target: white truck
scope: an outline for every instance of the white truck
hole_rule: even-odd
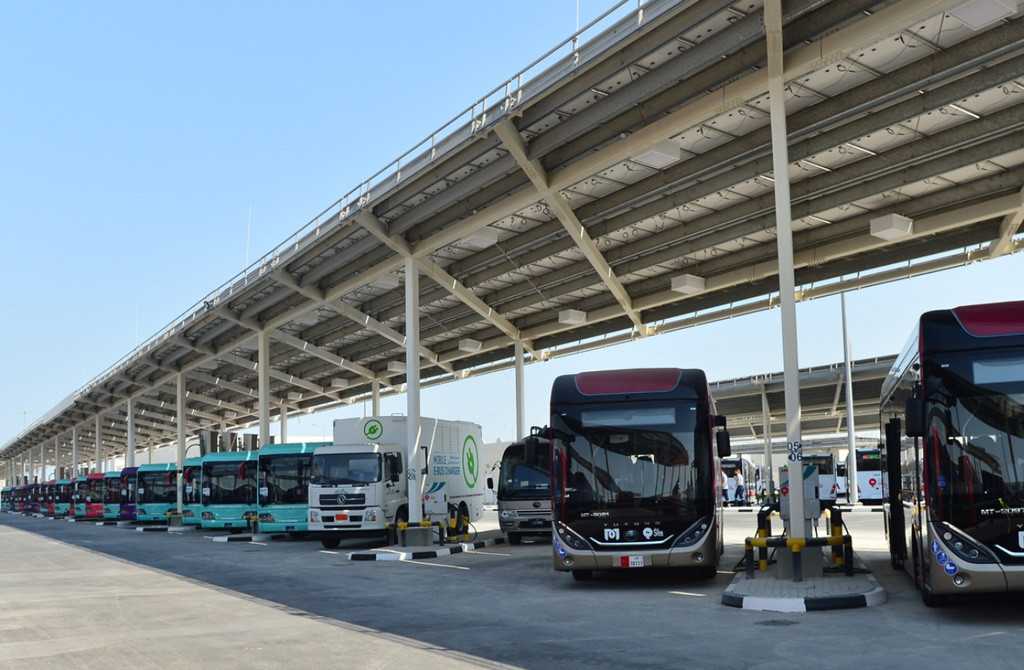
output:
[[[418,519],[447,526],[453,520],[456,533],[464,532],[467,524],[483,517],[484,482],[480,481],[481,465],[479,450],[482,429],[474,423],[421,417],[418,450],[408,449],[408,419],[402,415],[334,420],[334,444],[319,447],[314,451],[309,491],[309,531],[319,536],[324,547],[336,548],[342,539],[371,536],[390,537],[389,526]]]

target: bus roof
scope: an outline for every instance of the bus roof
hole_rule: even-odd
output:
[[[202,457],[202,462],[243,462],[257,459],[258,451],[239,451],[237,452],[214,452],[206,454]]]
[[[271,444],[265,445],[259,449],[258,453],[260,456],[265,455],[312,453],[317,447],[330,445],[332,442],[305,442],[301,443],[289,443]]]
[[[165,471],[176,470],[176,463],[158,463],[156,464],[143,464],[137,468],[138,472],[151,472],[158,471],[156,472]]]

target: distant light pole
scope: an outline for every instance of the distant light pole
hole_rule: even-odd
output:
[[[20,414],[22,416],[22,420],[23,426],[22,425],[23,433],[26,428],[27,418],[26,418],[29,413],[29,411],[21,411],[16,413]]]

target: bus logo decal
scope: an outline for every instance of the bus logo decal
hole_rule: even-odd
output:
[[[946,573],[951,576],[956,574],[958,570],[957,565],[952,562],[947,562],[944,567]]]
[[[607,541],[618,541],[620,538],[619,528],[604,528],[604,539]]]

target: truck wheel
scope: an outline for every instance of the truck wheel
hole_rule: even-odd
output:
[[[571,573],[574,580],[578,582],[588,581],[592,579],[593,571],[588,569],[581,569],[579,570],[572,570]]]
[[[330,549],[334,549],[338,547],[340,543],[341,538],[333,536],[326,536],[321,538],[321,544],[326,548]]]
[[[508,543],[511,545],[519,545],[522,540],[522,534],[514,532],[508,532]]]

